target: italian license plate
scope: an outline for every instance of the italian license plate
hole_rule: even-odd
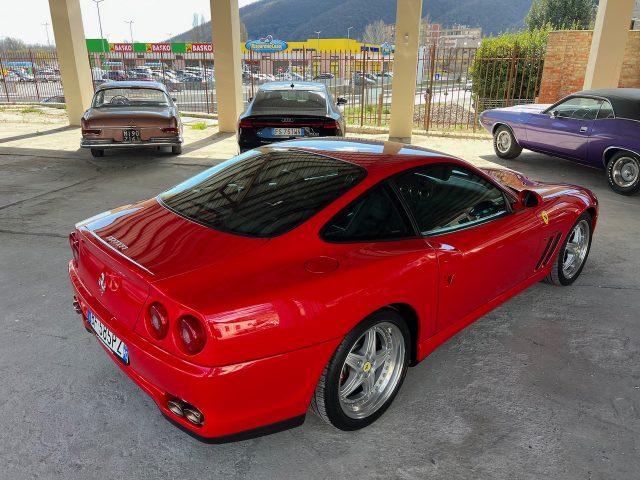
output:
[[[126,129],[124,130],[123,131],[123,141],[126,142],[139,142],[141,138],[140,137],[140,131],[136,129]]]
[[[273,132],[274,136],[288,136],[286,137],[295,136],[303,136],[303,129],[299,128],[273,128]]]
[[[129,364],[129,358],[128,349],[124,342],[120,339],[112,332],[90,311],[88,311],[87,318],[98,339],[110,350],[127,365]]]

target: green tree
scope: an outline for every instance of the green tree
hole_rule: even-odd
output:
[[[544,28],[549,28],[558,30],[571,29],[575,29],[582,30],[591,28],[593,24],[596,9],[594,0],[534,0],[530,10],[526,16],[525,21],[529,30],[536,30]]]
[[[472,97],[479,113],[486,109],[533,101],[538,94],[548,33],[547,29],[515,33],[507,33],[494,37],[484,38],[474,57],[470,70],[472,81]]]

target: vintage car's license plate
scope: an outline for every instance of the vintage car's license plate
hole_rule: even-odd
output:
[[[88,311],[87,318],[96,335],[104,345],[123,361],[125,364],[129,364],[129,358],[128,349],[124,342],[120,339],[112,332],[90,311]]]
[[[274,136],[302,136],[303,134],[303,129],[299,128],[273,128],[273,132]]]
[[[140,141],[140,131],[136,129],[127,129],[123,130],[123,141],[126,142],[135,142]]]

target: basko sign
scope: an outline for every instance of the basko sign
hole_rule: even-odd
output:
[[[171,44],[169,43],[147,43],[146,46],[146,52],[155,53],[171,53],[172,49],[171,48]]]
[[[247,50],[264,53],[271,53],[278,52],[288,49],[288,43],[282,40],[276,40],[270,35],[266,36],[257,40],[250,40],[245,43],[245,47]]]
[[[129,43],[110,43],[109,46],[109,51],[112,52],[133,52],[133,44]]]
[[[186,46],[186,53],[199,53],[203,52],[207,53],[212,52],[212,44],[210,43],[187,43]]]

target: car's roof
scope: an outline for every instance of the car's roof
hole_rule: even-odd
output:
[[[607,99],[612,105],[616,118],[626,118],[640,121],[640,88],[611,88],[609,89],[600,89],[584,90],[570,95],[570,97],[581,96],[589,96]]]
[[[308,150],[359,165],[369,171],[382,171],[386,170],[393,171],[419,163],[428,163],[433,160],[444,159],[451,159],[460,160],[455,157],[433,150],[401,143],[389,141],[381,141],[358,139],[330,138],[314,139],[313,140],[303,139],[292,140],[270,144],[267,148],[272,149],[288,148]]]
[[[166,91],[166,87],[161,83],[157,82],[145,81],[110,81],[102,84],[97,87],[96,91],[105,89],[118,88],[144,88],[155,89],[159,90]]]
[[[300,90],[325,90],[326,86],[322,83],[316,82],[283,81],[281,82],[271,82],[265,83],[260,86],[260,90],[281,90],[285,89]]]

